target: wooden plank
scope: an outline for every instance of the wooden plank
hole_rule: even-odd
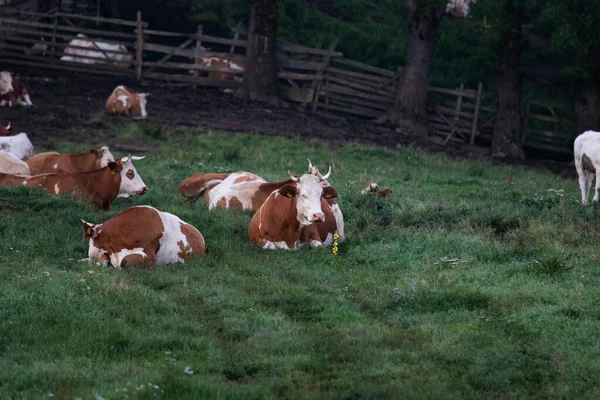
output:
[[[82,20],[102,23],[106,23],[120,25],[135,27],[137,26],[137,21],[130,21],[118,19],[111,18],[93,17],[74,14],[63,13],[57,12],[59,13],[55,13],[56,16]],[[142,27],[146,28],[148,27],[148,23],[144,21]]]
[[[54,69],[67,71],[82,72],[91,74],[102,75],[119,76],[132,78],[135,76],[131,70],[116,70],[118,69],[109,70],[99,69],[90,67],[89,65],[80,67],[72,66],[73,64],[53,60],[53,62],[48,62],[48,58],[41,61],[31,61],[8,58],[3,58],[2,62],[7,64],[18,65],[50,69]]]
[[[6,40],[13,42],[16,42],[34,44],[38,43],[41,44],[47,44],[48,42],[33,39],[29,39],[21,37],[10,37]],[[97,52],[97,53],[101,53],[98,50],[89,48],[90,47],[75,46],[68,43],[54,43],[53,45],[54,47],[65,48],[79,49]],[[118,51],[108,50],[104,50],[103,52],[111,54],[130,55],[129,52]],[[78,55],[75,56],[79,57]]]
[[[380,102],[388,105],[393,103],[393,98],[390,98],[362,92],[352,89],[338,85],[332,83],[328,81],[329,88],[328,86],[327,92],[338,93],[342,94],[351,95],[361,98]]]
[[[343,64],[358,68],[392,78],[396,76],[394,72],[376,67],[370,66],[370,65],[347,59],[343,58],[336,58],[331,61],[333,62]]]
[[[240,33],[239,28],[241,28],[241,22],[238,22],[237,27],[238,29],[235,31],[233,40],[239,40],[239,37]],[[230,47],[230,54],[234,54],[236,46],[232,44]]]
[[[457,131],[463,134],[468,137],[470,133],[470,128],[452,127],[444,123],[445,124],[430,122],[429,125],[434,128],[449,133],[447,132]]]
[[[386,111],[389,109],[389,106],[376,103],[371,101],[363,100],[349,96],[340,95],[335,93],[328,93],[328,96],[333,99],[344,101],[349,103],[367,107],[381,110]]]
[[[137,11],[137,38],[136,45],[137,49],[136,50],[136,77],[139,82],[142,78],[143,52],[143,26],[142,15],[141,11]]]
[[[461,95],[459,95],[456,102],[455,111],[456,113],[460,113],[462,108],[462,104],[463,96]],[[459,90],[461,90],[461,92],[464,88],[464,84],[461,84]],[[456,120],[460,119],[458,115],[455,115],[454,119]]]
[[[161,53],[170,53],[172,50],[174,55],[192,58],[196,58],[196,49],[179,49],[176,47],[152,43],[144,42],[143,47],[144,50],[156,52]],[[207,57],[216,57],[232,61],[244,61],[245,57],[240,55],[227,53],[205,51],[200,53],[202,58]]]
[[[319,103],[319,107],[329,110],[341,112],[373,118],[381,117],[382,113],[373,112],[373,111],[355,108],[344,107],[332,104]]]
[[[561,132],[557,132],[539,129],[529,128],[527,130],[528,134],[529,133],[536,136],[543,136],[563,139],[566,141],[568,141],[572,139],[572,135],[563,133]]]
[[[194,64],[197,64],[200,57],[200,53],[202,52],[202,43],[201,39],[196,39],[195,49]],[[203,25],[199,24],[197,28],[197,38],[201,37],[203,33]],[[193,74],[194,77],[198,77],[199,75],[198,71],[194,69]],[[194,84],[192,89],[196,90],[198,86],[198,85]]]
[[[135,39],[137,35],[129,33],[107,31],[96,29],[82,28],[78,27],[74,27],[62,25],[57,25],[57,30],[89,34],[95,34],[130,39]],[[49,29],[50,30],[54,30],[54,24],[37,22],[16,20],[8,18],[4,18],[0,17],[0,22],[9,24],[33,27]],[[117,42],[114,44],[122,44],[122,42]]]
[[[306,103],[312,101],[314,94],[314,88],[295,88],[284,86],[280,86],[279,89],[281,97],[287,100],[302,103]]]
[[[334,57],[341,57],[344,53],[332,51],[320,49],[311,48],[289,43],[283,42],[278,40],[277,47],[278,50],[283,51],[299,53],[305,54],[329,56]]]
[[[391,88],[386,88],[385,85],[371,81],[367,81],[361,80],[357,78],[346,76],[342,76],[337,74],[333,74],[328,72],[327,77],[333,81],[337,80],[339,84],[340,83],[344,82],[349,85],[353,84],[362,85],[363,89],[372,93],[386,94],[391,96],[395,95],[395,91]]]
[[[328,73],[333,74],[338,74],[346,76],[358,78],[366,80],[373,81],[379,83],[389,82],[389,78],[379,76],[366,74],[364,73],[351,71],[333,67],[328,67]]]
[[[465,128],[470,130],[472,125],[471,121],[460,120],[455,120],[451,119],[452,123],[456,126]],[[436,122],[443,123],[447,122],[442,118],[440,117],[435,114],[431,114],[428,116],[428,120],[431,121]]]
[[[470,90],[466,89],[462,91],[457,90],[455,89],[451,89],[435,87],[429,87],[427,91],[432,92],[446,94],[457,96],[461,95],[462,96],[472,98],[477,98],[477,92],[473,90]]]
[[[450,116],[458,116],[466,118],[473,121],[474,115],[473,113],[466,112],[464,111],[460,112],[456,112],[455,109],[446,107],[439,105],[436,104],[435,108],[439,110],[443,113]]]
[[[573,148],[569,147],[564,147],[544,144],[536,143],[524,143],[523,146],[535,149],[549,151],[557,152],[559,153],[572,155],[573,153]]]
[[[331,56],[325,55],[323,61],[325,65],[323,69],[317,72],[320,79],[311,83],[311,87],[315,88],[317,93],[319,93],[321,89],[322,85],[322,81],[326,70],[329,66],[331,60]],[[318,96],[314,96],[312,100],[312,111],[315,112],[318,110]],[[328,51],[334,51],[337,46],[338,42],[337,36],[330,44]]]
[[[132,42],[128,42],[118,41],[111,39],[99,38],[91,38],[74,36],[63,33],[55,33],[53,27],[51,32],[43,30],[29,29],[26,27],[7,25],[0,24],[0,30],[10,32],[14,32],[27,35],[32,35],[38,37],[47,37],[60,38],[66,41],[70,41],[75,39],[89,42],[94,41],[98,41],[106,43],[113,45],[121,45],[129,47],[132,47]],[[61,25],[57,25],[57,31],[60,30]]]
[[[324,69],[326,66],[326,64],[322,62],[295,60],[291,58],[284,56],[277,56],[277,63],[279,67],[296,69],[303,70],[319,71]]]
[[[548,116],[541,114],[533,113],[529,113],[528,115],[529,119],[534,119],[549,122],[560,122],[562,121],[558,118],[552,116]]]
[[[482,82],[478,82],[478,88],[474,113],[474,115],[470,140],[470,144],[472,145],[474,144],[477,127],[479,112],[480,105],[482,96]]]
[[[25,51],[31,48],[23,46],[8,44],[0,44],[0,48],[19,51],[19,53],[9,53],[16,57],[25,57],[30,56],[25,53]],[[85,56],[81,55],[76,58],[98,61],[98,63],[94,63],[94,65],[112,65],[115,63],[103,57],[102,58],[90,56]],[[47,50],[44,52],[46,56],[56,56],[56,59],[59,59],[65,54],[61,51]],[[70,65],[77,64],[85,64],[85,63],[70,61],[62,61]],[[44,59],[49,59],[47,58],[41,58]],[[124,68],[119,68],[120,69],[126,69]]]
[[[377,89],[370,86],[356,83],[348,81],[349,80],[339,78],[334,76],[328,75],[326,79],[332,82],[340,84],[341,85],[350,87],[355,89],[359,89],[366,92],[388,97],[392,100],[394,96],[393,93],[389,91],[385,91],[382,89],[377,90]]]
[[[173,56],[175,51],[178,49],[186,48],[193,41],[190,39],[188,39],[177,47],[178,48],[173,48],[173,50],[165,55],[161,59],[154,63],[147,65],[152,65],[153,67],[146,72],[150,72],[154,71],[155,67],[161,66],[163,64]],[[141,52],[142,48],[136,46],[137,50],[137,52]]]
[[[156,68],[181,69],[188,71],[190,70],[210,72],[210,71],[223,72],[234,75],[243,75],[245,71],[241,70],[235,70],[224,67],[214,67],[206,66],[199,64],[185,63],[163,62],[162,63],[158,62],[145,61],[144,64],[149,67],[154,67],[150,70],[145,72],[152,72]]]
[[[283,71],[285,72],[278,72],[277,75],[279,78],[286,79],[292,79],[296,80],[309,81],[321,80],[324,78],[317,75],[305,74],[291,72],[287,72]]]

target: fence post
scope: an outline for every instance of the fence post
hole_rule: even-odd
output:
[[[196,41],[196,43],[194,55],[194,65],[195,65],[199,64],[198,59],[200,56],[201,49],[202,45],[201,44],[202,42],[201,37],[203,33],[203,25],[199,24],[197,28]],[[193,75],[196,78],[199,74],[198,70],[194,70]],[[198,86],[197,84],[193,84],[193,89],[196,90]]]
[[[474,117],[472,127],[471,133],[470,144],[473,145],[475,140],[475,137],[477,129],[478,117],[479,111],[482,95],[482,82],[479,82],[474,113]]]
[[[243,23],[239,22],[238,23],[235,30],[234,36],[234,40],[238,40],[239,38],[241,28],[242,24]],[[235,44],[232,44],[230,47],[230,54],[233,54],[235,50]]]
[[[464,88],[464,84],[461,84],[459,89],[461,94],[458,97],[456,104],[455,111],[456,113],[454,117],[454,120],[459,120],[459,118],[460,118],[458,113],[460,113],[462,106],[463,94]]]
[[[325,79],[325,74],[330,64],[331,55],[326,55],[323,59],[324,65],[323,69],[315,74],[322,79],[318,83],[314,93],[313,98],[312,111],[315,112],[317,111],[318,107],[319,94],[322,86],[323,79]],[[334,39],[330,45],[328,51],[334,51],[337,46],[338,42],[338,38],[334,38]],[[328,97],[327,100],[328,103]]]
[[[137,80],[140,81],[142,77],[143,50],[143,29],[142,12],[138,10],[137,13],[137,39],[136,43],[137,47],[136,57],[137,63],[136,68]]]
[[[53,21],[53,27],[52,46],[52,52],[55,53],[57,52],[57,49],[55,45],[56,41],[57,28],[58,22],[58,18],[55,14]]]

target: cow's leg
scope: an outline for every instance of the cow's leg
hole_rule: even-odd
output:
[[[588,203],[589,191],[591,189],[593,180],[594,180],[595,174],[591,172],[587,172],[585,187],[585,204],[587,204]]]
[[[595,182],[595,188],[593,200],[593,204],[594,208],[597,208],[598,204],[598,200],[600,187],[600,179],[596,179]],[[598,166],[596,169],[596,175],[597,177],[600,173],[600,169]]]
[[[583,171],[579,172],[578,170],[578,174],[579,180],[578,178],[581,195],[581,199],[582,205],[587,205],[588,189],[588,177],[589,173],[587,171]]]
[[[30,99],[30,97],[28,93],[27,93],[23,96],[25,104],[29,106],[33,105],[33,104]]]
[[[123,258],[121,262],[121,267],[124,268],[133,266],[138,267],[148,268],[154,265],[156,258],[154,254],[148,254],[145,256],[138,254],[132,254]]]

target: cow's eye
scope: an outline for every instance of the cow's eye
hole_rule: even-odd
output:
[[[135,175],[135,173],[131,169],[127,171],[126,175],[130,180],[134,180],[133,179]]]

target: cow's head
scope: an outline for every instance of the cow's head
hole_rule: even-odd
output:
[[[81,220],[83,224],[84,232],[84,240],[90,240],[90,244],[88,252],[88,256],[90,260],[94,260],[98,262],[108,262],[110,259],[109,255],[107,251],[101,248],[95,246],[94,240],[100,233],[102,224],[95,224],[89,223],[82,219]]]
[[[325,216],[321,207],[321,198],[330,199],[337,198],[338,194],[336,190],[331,186],[323,187],[322,184],[330,175],[331,167],[325,176],[320,175],[316,170],[312,173],[312,171],[299,177],[295,177],[288,171],[290,178],[295,183],[283,186],[279,191],[280,194],[290,198],[295,198],[296,202],[297,216],[301,228],[316,222],[324,222]]]
[[[100,161],[100,168],[103,168],[107,166],[109,162],[113,161],[114,163],[115,159],[113,155],[110,151],[108,146],[104,146],[99,149],[90,149],[90,153],[94,155],[96,159]]]
[[[118,197],[128,198],[135,194],[143,195],[148,192],[148,188],[143,181],[137,172],[131,160],[140,160],[145,157],[141,157],[129,156],[118,159],[114,162],[109,162],[108,166],[113,173],[120,173],[121,177],[121,185],[120,185]]]
[[[7,71],[1,71],[0,74],[0,95],[1,95],[14,91],[13,84],[12,86],[12,81],[13,81],[11,73]]]

